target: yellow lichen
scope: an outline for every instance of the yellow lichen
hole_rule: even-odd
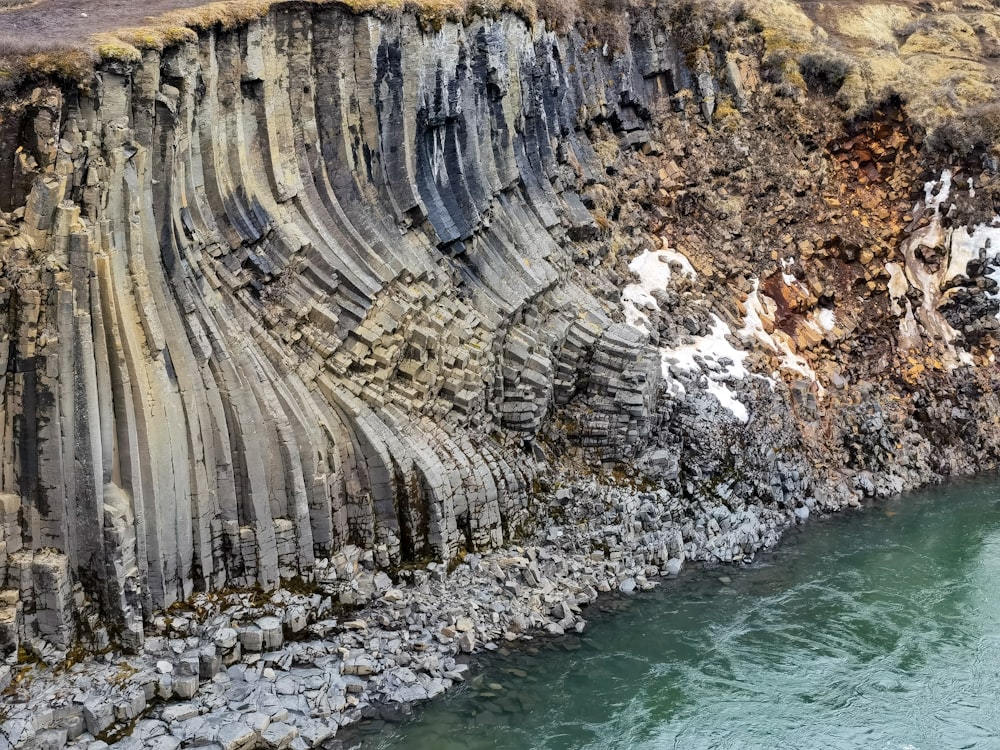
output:
[[[742,122],[742,116],[733,103],[731,97],[724,97],[718,102],[713,115],[713,121],[720,129],[726,132],[734,132],[738,130]]]
[[[101,34],[92,37],[96,53],[101,60],[114,62],[137,63],[143,58],[140,50],[133,45],[123,41],[113,34]]]

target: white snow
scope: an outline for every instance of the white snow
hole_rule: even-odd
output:
[[[741,422],[746,424],[749,418],[748,411],[745,405],[737,399],[734,393],[728,386],[721,382],[709,379],[706,386],[707,391],[715,396],[721,405],[728,410]]]
[[[796,289],[805,296],[809,296],[809,289],[788,270],[796,263],[794,256],[781,259],[782,273],[782,279],[785,285]]]
[[[692,343],[669,349],[661,349],[664,377],[670,377],[669,365],[691,372],[701,371],[705,369],[695,358],[700,358],[712,373],[721,372],[721,377],[743,379],[748,373],[743,363],[747,353],[734,347],[725,337],[731,334],[729,326],[716,315],[712,314],[713,323],[708,335],[695,337]],[[729,363],[722,363],[723,359],[728,359]]]
[[[831,308],[821,308],[818,312],[816,316],[817,321],[824,331],[830,332],[836,325],[835,311]]]
[[[659,309],[652,292],[666,290],[672,275],[671,265],[676,264],[683,275],[694,277],[695,272],[688,259],[681,253],[667,249],[655,251],[646,250],[630,262],[628,269],[638,277],[638,281],[628,285],[622,290],[622,302],[627,324],[647,334],[651,333],[649,317],[645,312]]]
[[[747,354],[729,343],[725,337],[731,333],[729,327],[714,313],[709,335],[694,337],[690,343],[672,348],[660,347],[661,370],[668,392],[675,398],[683,397],[686,392],[684,386],[671,372],[671,366],[693,374],[699,373],[704,376],[706,390],[710,393],[741,422],[746,423],[749,418],[746,406],[737,399],[734,392],[722,381],[744,378],[748,373],[743,363]],[[648,312],[659,309],[653,292],[666,290],[674,272],[692,278],[697,275],[689,260],[682,253],[669,249],[655,251],[645,250],[630,262],[628,268],[638,279],[623,289],[621,298],[626,321],[631,326],[647,334],[651,333]]]
[[[691,343],[672,348],[661,348],[661,371],[671,393],[675,395],[684,395],[683,385],[672,376],[671,367],[694,373],[700,372],[706,377],[706,389],[741,422],[746,423],[749,418],[746,406],[736,398],[735,393],[723,382],[732,379],[740,380],[750,374],[743,363],[748,353],[733,346],[725,337],[731,334],[729,326],[716,315],[712,314],[713,323],[708,335],[696,337]]]
[[[916,346],[921,340],[919,323],[931,335],[945,343],[952,355],[949,368],[972,362],[972,356],[955,343],[960,335],[939,311],[943,289],[947,281],[958,276],[966,276],[968,261],[979,258],[988,260],[996,257],[1000,251],[1000,217],[996,217],[991,223],[970,228],[961,227],[945,230],[942,225],[942,209],[949,198],[952,185],[952,172],[944,169],[939,180],[925,182],[924,204],[933,212],[930,223],[913,234],[903,246],[905,262],[901,270],[897,264],[885,264],[890,276],[889,292],[894,304],[893,310],[900,318],[900,344],[909,347]],[[948,252],[948,264],[932,271],[916,254],[921,246],[929,248],[944,246]],[[922,292],[922,303],[916,312],[907,301],[905,310],[898,304],[910,285]],[[992,272],[990,278],[1000,278],[1000,272]]]
[[[666,257],[669,263],[678,265],[682,274],[690,278],[695,278],[697,274],[695,270],[687,257],[678,251],[671,250],[666,248],[657,252],[663,257]]]
[[[742,379],[752,374],[745,367],[747,352],[733,345],[726,337],[732,334],[729,326],[713,313],[710,331],[707,335],[695,337],[688,343],[671,348],[660,347],[661,370],[668,392],[675,397],[685,396],[685,386],[671,373],[671,368],[704,376],[705,388],[742,423],[749,421],[748,409],[738,398],[728,382]],[[696,274],[687,258],[678,252],[664,249],[657,251],[646,250],[630,262],[629,269],[636,277],[636,281],[626,286],[621,297],[627,323],[643,333],[651,333],[648,312],[659,308],[652,293],[667,288],[675,271],[692,277]],[[746,312],[744,327],[736,333],[740,338],[757,340],[779,356],[780,367],[817,383],[816,373],[804,358],[793,351],[791,339],[782,331],[774,329],[775,301],[759,292],[759,282],[755,278],[752,291],[745,302]],[[822,309],[811,314],[808,323],[821,333],[833,330],[836,320],[834,310]],[[796,286],[807,292],[803,284],[790,273],[785,272],[782,278],[788,286]],[[783,269],[789,269],[796,261],[790,257],[782,260]]]
[[[890,298],[895,302],[905,295],[909,287],[904,270],[903,265],[893,262],[887,262],[884,267],[891,277],[888,286]]]
[[[753,279],[753,288],[745,303],[746,313],[744,327],[736,334],[743,339],[755,339],[778,355],[781,368],[797,373],[816,383],[817,377],[815,372],[803,357],[793,352],[787,335],[773,327],[776,304],[773,299],[759,292],[759,280]],[[774,332],[768,333],[765,324],[765,319]]]
[[[821,335],[833,330],[836,324],[835,312],[831,309],[827,308],[818,308],[810,311],[804,322],[806,326]]]
[[[1000,253],[1000,217],[995,217],[990,224],[980,224],[973,227],[957,227],[951,231],[949,242],[949,264],[944,281],[949,280],[958,276],[965,276],[968,262],[973,259],[994,260]],[[995,278],[992,272],[989,278]]]
[[[925,204],[929,209],[933,210],[937,213],[942,205],[949,198],[952,181],[952,172],[946,168],[942,173],[940,181],[930,181],[925,184]]]
[[[908,298],[905,302],[905,312],[902,316],[900,323],[899,343],[901,348],[906,349],[914,348],[919,345],[921,338],[919,326],[913,313],[911,302]]]

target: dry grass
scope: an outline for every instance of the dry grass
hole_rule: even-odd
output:
[[[992,127],[973,127],[990,103],[1000,100],[1000,17],[992,2],[972,0],[930,3],[908,0],[881,3],[858,0],[819,3],[796,0],[746,0],[749,12],[761,23],[765,42],[765,72],[781,93],[796,96],[808,91],[832,96],[848,117],[861,116],[895,95],[905,103],[909,117],[931,134],[940,127],[948,126],[941,138],[930,140],[944,148],[987,148],[983,141],[994,131]]]
[[[764,39],[764,73],[780,93],[797,98],[809,92],[832,96],[849,117],[860,115],[893,95],[905,101],[910,115],[930,132],[947,122],[970,123],[976,111],[1000,98],[1000,15],[989,0],[925,3],[918,0],[813,2],[802,0],[660,0],[654,12],[669,20],[685,52],[715,44],[738,12],[752,18]],[[232,29],[264,16],[276,5],[330,5],[385,18],[412,11],[426,29],[437,29],[445,22],[512,12],[532,23],[543,19],[548,27],[563,31],[575,26],[594,45],[616,50],[626,47],[631,22],[654,5],[647,0],[227,0],[205,3],[194,0],[102,0],[0,0],[0,97],[35,77],[86,81],[98,59],[135,63],[143,53],[196,39],[199,30]],[[952,135],[941,142],[960,144],[971,140]]]
[[[41,0],[32,4],[16,0],[0,0],[0,67],[9,77],[15,71],[10,59],[43,52],[60,52],[66,50],[92,50],[98,58],[134,62],[144,50],[157,49],[195,39],[197,32],[209,29],[231,30],[263,17],[282,0],[225,0],[205,3],[198,0],[158,0],[136,4],[128,0],[110,0],[100,3],[84,0]],[[537,16],[534,0],[296,0],[295,5],[339,5],[357,13],[368,13],[385,17],[407,11],[415,12],[426,24],[439,26],[445,21],[462,19],[472,15],[494,15],[505,11],[519,14],[533,22]]]
[[[26,43],[12,44],[4,44],[4,40],[0,36],[0,100],[13,96],[20,87],[35,80],[58,80],[74,82],[84,80],[91,75],[97,58],[93,52],[82,46],[35,45]]]
[[[198,32],[210,29],[231,30],[263,17],[275,6],[286,4],[283,0],[224,0],[206,3],[195,0],[156,0],[139,4],[128,0],[106,0],[98,4],[90,0],[0,0],[0,95],[9,95],[14,88],[36,79],[53,78],[78,82],[87,80],[98,60],[132,63],[139,61],[146,50],[162,50],[172,45],[196,40]],[[540,18],[547,21],[549,28],[565,30],[576,23],[599,44],[607,43],[612,49],[623,49],[627,40],[627,14],[631,0],[450,0],[295,0],[295,5],[331,5],[345,7],[355,13],[390,17],[407,11],[415,14],[426,29],[436,29],[448,21],[459,21],[475,16],[493,17],[505,12],[517,14],[532,24]]]

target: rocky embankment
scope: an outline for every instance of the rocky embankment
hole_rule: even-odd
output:
[[[540,634],[561,635],[586,629],[587,608],[604,593],[632,593],[653,587],[659,577],[677,575],[685,561],[749,560],[756,549],[774,544],[787,524],[809,517],[805,506],[793,514],[753,506],[735,514],[723,505],[706,508],[692,518],[688,508],[665,492],[614,491],[591,484],[556,490],[550,498],[553,520],[535,540],[480,555],[471,553],[452,566],[439,563],[398,571],[394,578],[376,569],[372,555],[350,545],[319,566],[310,593],[281,589],[269,594],[195,595],[188,604],[156,617],[140,655],[87,659],[61,675],[39,674],[8,708],[1,736],[12,746],[139,749],[174,750],[182,745],[236,750],[253,747],[281,748],[338,747],[337,730],[363,720],[398,721],[410,715],[414,703],[432,698],[467,678],[469,654]]]
[[[1000,180],[988,144],[948,152],[911,116],[900,92],[843,111],[835,89],[854,80],[824,58],[796,61],[759,20],[735,8],[671,3],[629,12],[630,31],[603,45],[590,27],[556,34],[512,14],[425,26],[409,15],[378,17],[292,2],[234,29],[213,28],[132,60],[107,61],[81,86],[39,81],[0,105],[0,637],[6,738],[20,746],[119,740],[127,744],[304,747],[326,741],[340,724],[436,693],[462,677],[462,654],[529,632],[575,630],[599,592],[641,588],[689,560],[740,561],[776,541],[787,524],[949,476],[996,468],[1000,437],[1000,385],[996,363]],[[912,51],[928,29],[911,23],[898,27]]]

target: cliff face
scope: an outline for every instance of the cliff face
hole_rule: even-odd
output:
[[[105,66],[88,89],[42,87],[6,107],[0,127],[0,252],[3,262],[0,578],[10,590],[3,619],[11,641],[39,636],[61,648],[107,624],[121,643],[136,647],[151,613],[202,590],[278,586],[280,579],[311,578],[316,560],[355,543],[381,568],[497,547],[536,523],[539,501],[556,478],[613,467],[684,497],[691,507],[769,508],[785,519],[960,472],[991,466],[996,447],[991,344],[995,323],[986,240],[962,250],[980,266],[944,271],[958,255],[945,212],[928,197],[911,213],[927,176],[902,114],[887,109],[845,136],[826,107],[779,100],[758,77],[755,40],[735,21],[731,40],[682,50],[677,29],[651,15],[637,23],[624,53],[537,30],[510,16],[424,31],[409,16],[389,22],[325,9],[287,7],[237,31],[212,33],[131,66]],[[775,523],[717,543],[716,557],[739,560],[775,534]],[[691,525],[683,539],[701,550],[720,530]]]
[[[13,218],[4,243],[8,347],[4,347],[4,465],[6,569],[15,580],[39,575],[38,549],[57,549],[60,568],[139,638],[141,616],[200,590],[239,586],[275,587],[280,577],[308,576],[315,559],[351,542],[374,550],[382,567],[432,555],[448,559],[466,546],[494,547],[526,521],[526,504],[539,463],[522,441],[532,441],[554,400],[638,398],[633,417],[621,418],[614,438],[624,446],[645,431],[656,379],[636,384],[617,372],[608,384],[587,388],[581,378],[595,348],[627,360],[642,348],[637,334],[617,338],[601,305],[569,277],[573,251],[566,235],[591,236],[596,226],[575,188],[599,164],[579,126],[591,118],[614,119],[633,132],[681,81],[675,50],[652,37],[615,63],[577,40],[532,33],[517,19],[486,21],[425,35],[411,18],[389,23],[333,11],[286,10],[234,33],[208,34],[199,43],[148,56],[132,70],[101,70],[90,92],[43,89],[4,121],[5,165],[0,202]]]

